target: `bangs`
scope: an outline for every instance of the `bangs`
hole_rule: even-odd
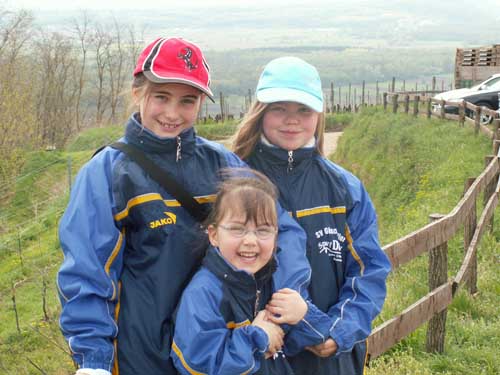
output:
[[[254,222],[256,226],[267,225],[277,227],[277,219],[276,204],[273,198],[267,193],[261,190],[250,187],[242,186],[234,190],[233,190],[226,195],[220,207],[220,217],[217,219],[221,220],[226,214],[230,213],[237,214],[242,213],[244,216],[245,224],[249,222]]]

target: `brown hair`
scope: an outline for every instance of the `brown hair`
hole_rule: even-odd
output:
[[[154,84],[146,78],[142,72],[134,76],[132,83],[132,90],[137,90],[139,100],[147,100],[152,91]],[[137,105],[134,100],[132,100],[129,107],[129,112],[135,111],[137,109]]]
[[[261,137],[263,131],[262,126],[262,119],[269,105],[258,101],[255,101],[239,125],[238,130],[232,144],[232,151],[244,160],[248,158],[254,149]],[[323,148],[324,141],[325,119],[324,112],[320,112],[318,117],[318,121],[315,133],[316,141],[316,150],[320,155],[324,155]]]
[[[207,225],[217,225],[223,218],[227,212],[234,209],[241,210],[245,216],[245,223],[252,221],[257,225],[268,225],[277,227],[277,217],[276,202],[278,194],[276,188],[266,176],[259,172],[254,170],[239,168],[233,169],[225,169],[221,171],[222,175],[224,179],[219,186],[215,202],[213,206],[210,214],[206,221]]]

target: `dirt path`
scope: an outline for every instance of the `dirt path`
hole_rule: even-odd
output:
[[[342,132],[329,132],[324,134],[324,146],[325,156],[327,157],[331,155],[336,149],[337,145],[339,139],[342,134]]]
[[[338,140],[342,134],[342,132],[327,132],[329,133],[325,133],[324,146],[325,155],[328,157],[330,155],[335,151],[338,141]],[[218,141],[223,144],[225,147],[229,148],[231,145],[231,140],[232,139],[228,138],[226,139]]]

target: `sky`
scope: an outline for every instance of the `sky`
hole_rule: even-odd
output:
[[[10,8],[25,8],[35,10],[46,10],[69,9],[76,10],[85,9],[163,9],[176,7],[189,8],[187,7],[195,8],[199,6],[205,6],[216,7],[221,6],[230,8],[249,7],[264,7],[270,4],[287,4],[302,5],[305,7],[313,7],[326,4],[333,7],[337,5],[350,5],[358,7],[368,7],[374,3],[383,4],[387,7],[401,8],[402,6],[407,7],[429,7],[429,4],[433,8],[432,4],[446,5],[449,9],[454,8],[471,9],[479,6],[484,8],[499,9],[500,4],[500,0],[462,0],[459,7],[455,0],[442,0],[438,2],[434,0],[430,2],[409,0],[320,0],[274,0],[271,2],[268,0],[252,0],[251,3],[247,1],[227,0],[150,0],[147,2],[141,2],[139,8],[137,0],[0,0],[0,5],[5,4]],[[436,9],[428,9],[431,12]],[[282,14],[279,16],[286,16],[286,14]],[[500,15],[500,11],[496,12]]]
[[[11,0],[5,1],[0,1],[7,4],[11,7],[38,10],[71,9],[71,10],[88,9],[131,9],[138,8],[136,0],[17,0],[13,1]],[[234,7],[238,2],[234,0],[217,0],[213,1],[199,0],[190,0],[186,1],[172,0],[148,0],[150,1],[140,3],[140,9],[159,9],[169,7],[175,7],[182,6],[183,8],[209,4],[215,6],[230,6]],[[252,5],[263,5],[270,2],[267,0],[252,0]],[[278,0],[273,3],[288,3],[292,2],[299,3],[300,1],[294,1]],[[318,3],[322,1],[312,1]]]
[[[456,46],[500,44],[500,0],[461,0],[460,6],[453,0],[256,0],[249,1],[225,0],[151,0],[139,3],[135,0],[0,0],[0,9],[29,9],[40,24],[58,31],[64,30],[63,21],[79,19],[82,10],[90,11],[92,21],[117,20],[145,31],[144,36],[159,35],[180,35],[198,42],[210,49],[221,49],[225,48],[302,45],[401,46],[423,43],[439,46]]]

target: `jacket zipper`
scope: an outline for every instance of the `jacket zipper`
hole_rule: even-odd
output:
[[[255,318],[258,312],[258,310],[257,312],[259,306],[260,298],[261,291],[258,289],[256,289],[256,297],[254,309],[254,318]]]
[[[291,193],[291,188],[289,182],[288,174],[292,171],[294,167],[293,165],[294,161],[293,156],[293,151],[288,151],[288,158],[287,173],[285,176],[285,184],[289,193],[289,196],[293,196]],[[294,209],[293,205],[289,207],[291,215],[296,219],[296,213]]]
[[[293,161],[294,163],[293,155],[293,151],[288,151],[288,160],[287,173],[291,172],[293,169]]]
[[[181,153],[181,137],[179,136],[177,136],[177,143],[176,158],[176,162],[177,162],[182,158]]]

